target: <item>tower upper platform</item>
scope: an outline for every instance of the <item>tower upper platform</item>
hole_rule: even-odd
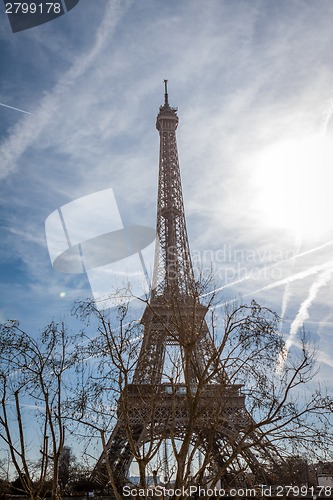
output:
[[[175,131],[178,125],[179,119],[177,115],[177,108],[171,107],[168,100],[167,80],[164,80],[165,89],[164,100],[164,105],[160,106],[158,115],[156,121],[156,127],[158,131],[166,130]]]

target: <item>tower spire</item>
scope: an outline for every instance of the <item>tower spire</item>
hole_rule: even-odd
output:
[[[168,91],[167,86],[168,80],[166,79],[164,80],[164,84],[165,94],[164,92],[165,104],[164,102],[165,107],[169,107],[168,96]]]
[[[159,172],[158,191],[157,222],[156,228],[157,232],[157,243],[155,251],[154,271],[152,287],[152,298],[172,296],[184,300],[195,296],[195,284],[187,234],[177,147],[176,132],[179,120],[177,114],[177,109],[170,106],[168,100],[167,80],[164,80],[165,98],[164,105],[160,107],[156,122],[156,127],[160,136]]]

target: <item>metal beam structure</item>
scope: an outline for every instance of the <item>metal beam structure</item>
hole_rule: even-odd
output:
[[[108,458],[117,482],[124,485],[133,456],[133,444],[138,447],[153,438],[161,441],[171,435],[183,440],[190,419],[189,398],[200,388],[201,394],[195,410],[197,415],[193,429],[193,439],[200,443],[200,449],[204,455],[210,457],[211,467],[222,468],[236,448],[241,449],[238,458],[265,481],[265,473],[262,463],[272,463],[275,451],[258,431],[248,431],[257,427],[245,407],[245,399],[240,386],[230,383],[222,365],[204,387],[200,386],[208,361],[214,359],[216,348],[210,334],[205,318],[207,310],[200,302],[194,277],[187,234],[177,147],[176,132],[179,121],[176,108],[170,107],[166,80],[164,103],[159,109],[156,125],[160,138],[159,171],[157,215],[157,239],[151,295],[142,319],[144,331],[141,349],[132,381],[118,400],[118,421],[107,444]],[[178,348],[185,378],[183,382],[174,382],[170,374],[168,381],[163,380],[166,370],[166,351],[168,344]],[[101,470],[105,461],[102,455],[95,470]]]

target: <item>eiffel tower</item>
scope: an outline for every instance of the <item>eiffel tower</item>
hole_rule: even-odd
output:
[[[137,450],[153,439],[161,442],[171,436],[181,441],[187,438],[190,425],[192,446],[197,446],[210,469],[221,475],[247,468],[254,472],[258,481],[267,482],[263,465],[274,462],[274,450],[255,427],[252,417],[248,414],[240,385],[229,383],[228,377],[220,363],[218,354],[205,319],[207,308],[200,303],[198,288],[194,275],[187,234],[176,138],[178,122],[177,109],[169,105],[167,83],[165,79],[164,103],[159,109],[156,124],[160,139],[157,221],[157,238],[151,294],[141,321],[144,327],[141,349],[131,383],[125,388],[118,402],[118,419],[107,445],[108,460],[117,483],[120,487],[126,480],[133,457],[133,446]],[[167,366],[167,353],[170,348],[178,351],[178,361]],[[105,468],[105,454],[98,461],[95,472]]]

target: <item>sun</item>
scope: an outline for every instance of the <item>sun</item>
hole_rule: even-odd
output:
[[[333,230],[333,145],[324,134],[292,140],[287,140],[276,143],[256,154],[253,160],[254,174],[252,178],[255,195],[253,206],[261,224],[276,227],[294,230],[306,238],[317,237]]]

